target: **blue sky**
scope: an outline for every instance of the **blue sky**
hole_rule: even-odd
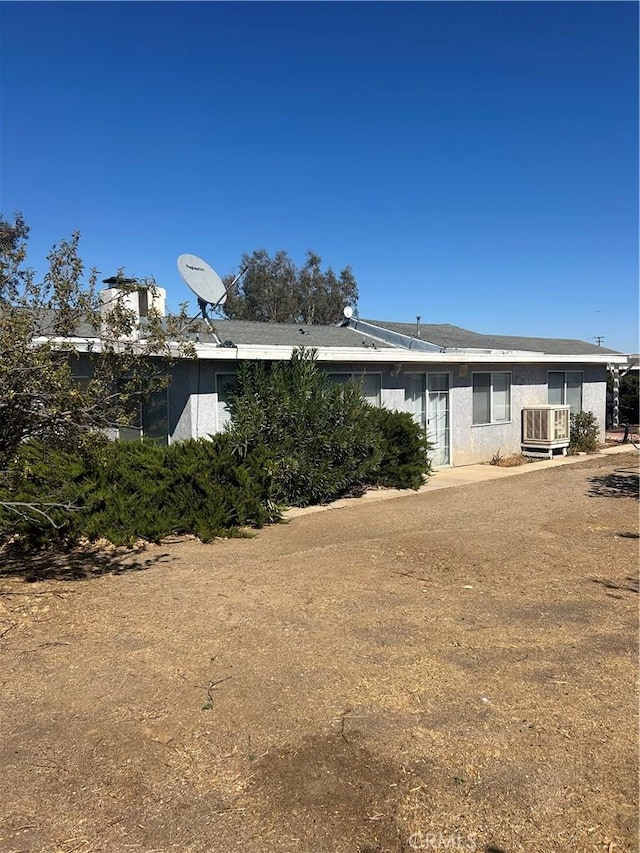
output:
[[[167,290],[170,308],[193,298],[177,272],[176,257],[185,252],[201,256],[222,275],[237,270],[243,251],[284,249],[300,265],[310,248],[337,271],[350,264],[359,284],[361,317],[456,324],[482,332],[589,339],[602,334],[605,347],[638,351],[638,4],[630,2],[414,2],[410,3],[2,2],[1,6],[0,209],[7,218],[22,210],[31,228],[29,264],[44,275],[46,254],[54,243],[79,229],[83,259],[106,277],[122,267],[131,275],[152,276]]]

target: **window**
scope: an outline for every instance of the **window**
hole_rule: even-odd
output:
[[[74,374],[72,378],[75,385],[78,390],[83,393],[86,393],[89,387],[90,381],[90,377],[87,375],[78,375]]]
[[[328,376],[329,381],[334,384],[345,384],[352,380],[352,375],[348,373],[329,373]]]
[[[365,374],[362,378],[362,393],[365,400],[371,405],[379,407],[381,402],[380,400],[381,388],[381,378],[380,374]]]
[[[152,439],[158,444],[167,446],[169,437],[168,412],[168,400],[166,388],[147,393],[142,400],[132,398],[130,402],[130,422],[128,426],[121,426],[118,431],[118,438],[123,441],[136,441],[144,437]]]
[[[475,372],[473,376],[473,425],[496,423],[502,423],[510,421],[510,397],[511,377],[509,372]]]
[[[222,431],[231,419],[229,405],[232,394],[236,386],[236,374],[232,373],[228,374],[222,373],[217,373],[216,378],[217,402],[217,427],[218,431]]]
[[[164,445],[168,444],[169,425],[168,420],[168,400],[166,388],[150,393],[147,398],[142,403],[142,430],[145,437],[152,438],[156,443]]]
[[[405,390],[404,394],[405,404],[404,408],[411,414],[415,422],[424,430],[426,430],[426,403],[425,399],[426,383],[426,374],[420,373],[405,373]]]
[[[582,371],[549,371],[548,376],[548,403],[555,405],[570,405],[570,414],[579,414],[582,410]]]
[[[381,374],[369,373],[358,374],[357,373],[329,373],[328,377],[330,381],[336,384],[344,384],[348,382],[353,381],[361,385],[363,398],[369,403],[374,406],[380,406],[381,378]]]
[[[121,396],[119,403],[122,407],[126,425],[117,426],[113,423],[110,434],[122,441],[138,441],[144,438],[149,438],[161,445],[167,445],[169,441],[168,395],[166,387],[144,393],[135,393],[132,377],[124,377],[121,381],[116,384],[116,388],[122,393],[126,394],[126,403]],[[81,392],[85,393],[89,390],[92,379],[88,374],[74,373],[73,380],[76,386]]]

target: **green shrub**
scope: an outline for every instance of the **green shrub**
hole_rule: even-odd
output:
[[[232,420],[228,430],[235,453],[242,458],[261,449],[269,464],[273,499],[282,504],[301,506],[328,502],[344,495],[361,493],[369,485],[379,485],[401,488],[418,488],[429,473],[428,444],[423,432],[408,413],[393,412],[368,405],[357,382],[334,385],[317,365],[313,351],[297,350],[288,363],[278,362],[269,368],[262,363],[246,363],[240,366],[236,390],[231,401]]]
[[[392,411],[381,408],[372,408],[370,415],[376,424],[382,439],[382,454],[376,474],[375,484],[387,487],[416,489],[423,485],[431,470],[431,465],[428,454],[430,445],[424,432],[409,413]]]
[[[82,526],[78,517],[86,508],[86,495],[91,492],[91,486],[95,479],[90,472],[94,470],[99,452],[98,444],[83,442],[74,454],[35,440],[22,444],[17,457],[0,479],[0,502],[5,501],[13,505],[14,509],[0,506],[0,538],[17,533],[27,537],[33,543],[59,538],[74,537],[76,528]]]
[[[113,442],[80,449],[77,454],[54,450],[35,442],[24,445],[8,482],[0,490],[0,499],[25,504],[21,517],[9,509],[0,511],[0,534],[19,533],[35,544],[56,538],[71,542],[83,537],[93,541],[102,537],[116,544],[130,544],[139,538],[157,542],[172,533],[193,533],[205,542],[216,536],[233,535],[246,526],[258,527],[279,518],[279,511],[270,500],[270,480],[267,467],[259,454],[253,454],[241,463],[234,457],[228,436],[220,435],[211,440],[188,441],[163,448],[152,442]],[[59,507],[45,506],[49,520],[38,509],[28,510],[28,504],[39,506],[55,504]]]
[[[0,538],[17,533],[33,544],[57,538],[67,542],[105,538],[116,545],[129,544],[140,538],[156,542],[171,534],[194,534],[204,541],[279,520],[281,505],[301,506],[324,503],[345,495],[361,493],[368,485],[380,485],[399,488],[418,488],[430,472],[427,438],[409,414],[372,407],[364,400],[357,382],[335,386],[317,366],[313,352],[297,351],[289,363],[276,362],[270,369],[262,363],[245,363],[239,368],[238,388],[231,401],[232,422],[228,430],[207,440],[191,440],[162,447],[151,441],[133,442],[86,441],[75,453],[55,449],[35,441],[24,444],[8,475],[0,478],[0,501],[22,503],[20,514],[0,506]]]
[[[369,405],[362,397],[358,386],[352,383],[341,385],[332,384],[324,372],[318,368],[313,352],[296,351],[289,362],[276,362],[269,368],[260,362],[242,364],[238,372],[237,387],[230,404],[232,419],[228,432],[237,458],[243,459],[258,451],[265,455],[271,476],[272,498],[278,503],[300,506],[325,503],[347,494],[360,491],[375,480],[375,473],[382,456],[381,437]]]
[[[639,408],[640,404],[639,399],[639,377],[637,373],[633,374],[630,373],[620,379],[620,418],[621,422],[633,425],[638,425],[640,418]]]
[[[592,412],[582,412],[570,415],[570,436],[569,453],[588,452],[594,452],[598,449],[599,443],[599,428],[597,420]]]

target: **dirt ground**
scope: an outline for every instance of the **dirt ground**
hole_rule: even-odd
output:
[[[255,538],[202,543],[178,539],[124,558],[115,552],[32,559],[27,569],[5,561],[0,581],[0,852],[5,853],[125,853],[225,853],[236,850],[254,853],[393,853],[440,850],[634,853],[638,849],[637,788],[638,537],[637,452],[631,451],[502,479],[323,511],[260,531]]]

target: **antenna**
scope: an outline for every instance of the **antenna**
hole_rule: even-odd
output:
[[[198,305],[204,319],[209,320],[207,306],[209,305],[215,310],[225,303],[228,294],[248,269],[247,265],[226,289],[222,280],[215,270],[199,257],[189,254],[181,254],[177,260],[178,271],[189,288],[198,297]]]

